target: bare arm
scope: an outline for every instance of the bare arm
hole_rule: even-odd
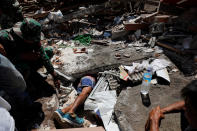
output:
[[[166,107],[161,109],[162,113],[166,114],[169,113],[179,112],[183,110],[185,106],[185,102],[184,101],[181,101],[174,103]]]
[[[159,131],[159,121],[151,120],[150,125],[150,131]]]
[[[184,101],[181,101],[174,103],[162,109],[161,110],[159,106],[155,108],[150,112],[149,117],[145,126],[145,130],[148,131],[150,128],[150,131],[159,131],[159,122],[163,117],[164,119],[164,114],[170,113],[179,112],[183,110],[185,106],[185,102]]]
[[[5,56],[6,56],[6,52],[2,44],[0,42],[0,54],[4,55]]]
[[[153,110],[149,113],[149,117],[146,123],[145,128],[146,131],[150,130],[151,131],[159,131],[159,124],[160,120],[164,118],[164,115],[161,111],[160,106],[155,107],[157,108],[151,109]]]

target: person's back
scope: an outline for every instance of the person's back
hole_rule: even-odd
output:
[[[20,94],[25,91],[26,87],[26,85],[25,81],[19,71],[17,71],[17,70],[14,66],[7,58],[0,54],[0,90],[5,90],[8,94],[12,95],[16,95],[17,97],[17,94]]]

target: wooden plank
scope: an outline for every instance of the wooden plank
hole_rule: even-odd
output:
[[[91,128],[77,128],[63,129],[53,129],[47,131],[105,131],[103,127],[95,127]],[[31,130],[34,131],[44,131],[46,130],[34,129],[36,130]]]

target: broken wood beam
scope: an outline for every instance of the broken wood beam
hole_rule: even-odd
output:
[[[134,30],[143,29],[147,27],[148,27],[149,24],[145,23],[135,23],[125,22],[123,23],[124,25],[126,30],[129,31]]]
[[[179,53],[181,54],[183,52],[175,48],[165,44],[158,42],[155,43],[160,46],[168,49],[172,51],[176,51],[174,52]]]
[[[177,49],[166,44],[160,42],[156,42],[155,44],[164,48],[168,49],[177,53],[182,54],[183,52]],[[143,39],[149,41],[150,39],[143,36],[141,36]]]
[[[110,45],[108,43],[108,41],[100,40],[91,40],[92,45],[93,44],[96,44],[106,46]]]

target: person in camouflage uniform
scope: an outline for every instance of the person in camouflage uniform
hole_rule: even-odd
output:
[[[3,29],[7,29],[13,27],[13,26],[15,23],[23,20],[22,8],[17,0],[0,0],[0,28]]]
[[[21,22],[16,23],[14,27],[10,29],[1,30],[0,33],[0,53],[4,55],[10,59],[11,61],[16,67],[23,75],[25,79],[27,79],[27,75],[26,77],[27,72],[36,71],[41,67],[44,65],[48,72],[49,73],[53,76],[55,86],[58,87],[60,86],[60,83],[55,72],[50,60],[49,56],[52,57],[53,51],[50,49],[46,51],[41,45],[40,41],[41,39],[41,24],[35,20],[30,18],[26,18]]]

